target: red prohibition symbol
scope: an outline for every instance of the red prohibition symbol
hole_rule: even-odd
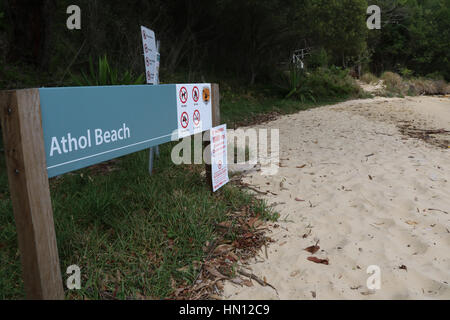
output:
[[[199,98],[199,91],[198,87],[194,86],[192,93],[194,102],[198,102]]]
[[[193,116],[193,120],[195,125],[198,126],[200,122],[200,114],[199,110],[195,110]]]
[[[187,113],[188,112],[183,112],[181,116],[181,124],[184,129],[186,129],[189,123],[189,117]]]
[[[186,88],[184,87],[183,86],[180,90],[179,95],[180,100],[183,104],[187,102],[188,98],[188,93]]]

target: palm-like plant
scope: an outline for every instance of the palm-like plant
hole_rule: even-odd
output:
[[[87,75],[83,70],[80,76],[71,74],[72,81],[75,85],[80,86],[90,86],[113,85],[129,85],[144,84],[144,74],[139,75],[141,76],[135,77],[130,71],[126,71],[120,75],[118,69],[111,67],[109,63],[106,55],[98,58],[98,70],[95,69],[94,64],[92,58],[90,58],[89,63],[89,71]]]
[[[304,84],[301,84],[303,78],[302,75],[302,71],[294,66],[292,66],[289,73],[289,87],[290,91],[286,96],[287,99],[294,95],[303,102],[310,100],[316,102],[316,99],[314,98],[312,90],[308,89]]]

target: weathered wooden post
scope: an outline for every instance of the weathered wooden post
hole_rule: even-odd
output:
[[[10,189],[18,237],[26,295],[28,299],[64,299],[64,294],[55,233],[53,215],[46,164],[41,118],[39,89],[27,89],[26,90],[8,91],[0,92],[0,114]]]
[[[212,123],[212,127],[220,125],[220,92],[218,84],[211,84],[211,101]],[[207,185],[213,190],[211,171],[211,162],[210,153],[208,152],[205,156],[206,165],[205,165]],[[207,140],[203,142],[203,149],[205,150],[210,144],[210,134],[209,130],[205,132],[205,140]]]

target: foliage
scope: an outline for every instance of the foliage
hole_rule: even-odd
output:
[[[82,86],[89,86],[112,85],[124,85],[143,84],[144,80],[144,75],[142,74],[136,78],[130,71],[126,71],[122,74],[119,73],[118,69],[111,67],[106,56],[99,57],[96,71],[92,58],[89,63],[89,71],[87,75],[84,71],[81,72],[81,76],[71,74],[72,81],[75,85]]]
[[[359,87],[354,80],[349,75],[347,70],[336,67],[329,68],[318,68],[312,72],[302,73],[295,69],[290,69],[288,85],[284,87],[289,90],[286,95],[286,98],[294,97],[302,102],[309,101],[313,101],[335,97],[340,98],[347,98],[353,96],[359,96],[361,92]]]
[[[328,67],[329,63],[329,58],[327,53],[325,49],[324,48],[320,48],[320,49],[313,51],[311,55],[307,57],[306,61],[306,65],[308,69],[313,69],[313,70],[320,67],[324,68]]]
[[[414,72],[414,71],[409,69],[405,67],[403,68],[401,68],[399,72],[400,72],[401,76],[405,78],[411,78],[413,76]]]
[[[428,0],[424,1],[408,0],[374,0],[370,3],[379,5],[382,10],[382,30],[373,30],[369,32],[368,44],[373,53],[371,64],[371,70],[379,74],[385,70],[394,70],[401,73],[402,69],[406,68],[413,71],[416,76],[437,72],[450,82],[450,0]]]
[[[450,85],[443,80],[435,80],[423,78],[415,78],[417,79],[412,79],[408,81],[409,89],[409,95],[429,95],[446,94],[450,93]]]
[[[303,86],[301,82],[304,79],[303,70],[295,67],[292,67],[289,73],[289,87],[290,91],[286,96],[286,98],[290,98],[290,97],[295,95],[301,102],[310,101],[316,101],[313,95],[312,96],[312,91]]]
[[[387,71],[389,72],[385,72],[380,76],[383,81],[387,92],[390,94],[403,96],[404,95],[408,92],[408,87],[399,74]]]
[[[369,72],[365,73],[361,76],[361,81],[362,81],[368,84],[376,83],[378,80],[378,78],[373,74]]]
[[[81,0],[77,2],[83,13],[81,31],[71,31],[63,27],[67,18],[66,7],[73,3],[69,0],[45,1],[25,1],[3,0],[0,4],[0,14],[5,13],[0,23],[7,46],[2,49],[9,65],[27,64],[42,72],[51,72],[51,79],[61,79],[68,68],[78,74],[89,61],[90,56],[96,57],[106,53],[113,63],[136,73],[141,73],[144,69],[139,29],[142,24],[154,30],[161,43],[161,78],[169,78],[176,72],[184,75],[184,81],[201,81],[212,76],[223,78],[228,77],[243,79],[246,84],[270,83],[272,77],[279,72],[279,66],[289,60],[293,51],[302,48],[313,48],[308,64],[312,69],[334,65],[347,68],[362,64],[363,69],[378,75],[387,70],[392,70],[399,73],[403,70],[413,70],[415,77],[437,72],[450,81],[450,0],[340,0],[244,0],[240,1],[226,0],[129,1],[120,3],[104,0]],[[378,4],[382,10],[382,30],[368,30],[366,24],[368,4]],[[39,85],[52,86],[54,81],[49,83],[44,79],[39,79]]]
[[[385,72],[381,77],[384,82],[385,88],[385,94],[388,96],[420,95],[427,95],[446,94],[450,93],[450,85],[441,79],[429,79],[423,77],[406,79],[395,73],[391,72]]]

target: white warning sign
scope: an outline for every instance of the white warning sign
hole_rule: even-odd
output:
[[[211,84],[177,84],[177,110],[178,132],[178,138],[182,138],[188,136],[205,131],[210,129],[212,125],[211,98]]]
[[[159,68],[159,55],[156,47],[155,32],[143,26],[141,26],[142,41],[143,43],[144,56],[146,72],[146,79],[148,84],[158,84],[157,67]]]
[[[226,125],[223,125],[210,129],[210,137],[211,141],[210,145],[211,151],[211,168],[212,182],[213,192],[215,192],[224,185],[229,182],[228,168],[227,163],[227,132]]]

